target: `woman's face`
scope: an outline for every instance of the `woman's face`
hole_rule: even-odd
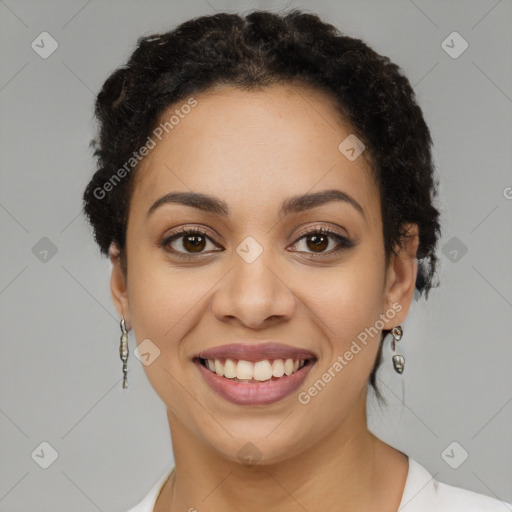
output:
[[[378,190],[363,155],[357,157],[350,139],[338,147],[353,132],[334,110],[328,97],[316,90],[281,85],[250,92],[227,87],[195,95],[196,106],[180,109],[180,103],[164,116],[165,121],[178,109],[180,114],[149,153],[138,170],[130,206],[126,245],[128,268],[126,280],[113,254],[112,292],[116,306],[134,332],[150,383],[167,406],[172,435],[191,439],[206,452],[216,452],[233,461],[241,460],[246,452],[268,463],[288,459],[341,429],[351,436],[364,426],[366,383],[376,358],[382,329],[400,324],[408,312],[416,274],[415,246],[410,244],[386,266]],[[293,365],[285,359],[306,360],[303,367],[288,375]],[[213,371],[204,366],[199,354],[210,360]],[[205,233],[182,234],[183,230],[197,229]],[[194,202],[193,193],[209,196]]]

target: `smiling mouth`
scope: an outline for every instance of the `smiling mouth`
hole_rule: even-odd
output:
[[[293,374],[314,363],[315,359],[293,359],[289,358],[285,359],[265,359],[257,361],[250,361],[241,359],[221,358],[208,359],[197,357],[199,363],[213,373],[234,382],[254,383],[281,380]]]

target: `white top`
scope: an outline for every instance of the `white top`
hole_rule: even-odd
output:
[[[412,512],[503,512],[512,511],[512,505],[476,492],[438,482],[425,468],[409,456],[409,470],[398,511]],[[152,512],[161,488],[174,469],[173,467],[165,472],[141,502],[127,512]]]

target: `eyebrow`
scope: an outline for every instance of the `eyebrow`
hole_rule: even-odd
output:
[[[322,191],[290,197],[284,201],[279,211],[280,218],[289,214],[301,212],[314,208],[333,201],[339,201],[347,203],[353,207],[364,217],[364,210],[356,200],[346,193],[336,189],[330,189]],[[229,215],[229,208],[226,202],[213,196],[196,192],[172,192],[163,196],[153,203],[146,215],[147,218],[158,208],[164,204],[175,203],[192,207],[224,217]]]

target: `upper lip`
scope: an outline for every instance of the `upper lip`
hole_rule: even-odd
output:
[[[197,358],[208,359],[222,359],[226,358],[251,361],[258,361],[268,359],[298,359],[302,360],[311,359],[316,359],[316,356],[311,352],[305,349],[298,348],[283,344],[274,342],[269,342],[258,344],[229,344],[216,347],[202,351],[196,355]]]

